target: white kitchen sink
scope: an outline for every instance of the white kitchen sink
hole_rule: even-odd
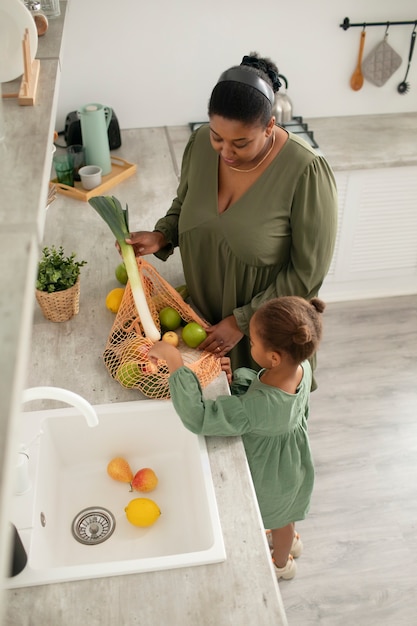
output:
[[[5,582],[9,588],[198,565],[223,561],[226,557],[207,451],[204,437],[194,435],[183,426],[170,401],[148,400],[95,406],[99,421],[99,426],[89,428],[77,409],[69,408],[22,413],[23,441],[29,441],[41,430],[41,435],[29,449],[29,466],[31,487],[26,494],[13,496],[11,520],[17,528],[28,554],[28,566],[19,574]],[[152,467],[159,479],[158,487],[150,493],[131,492],[128,484],[115,481],[107,475],[108,461],[117,455],[127,459],[134,474],[139,468]],[[153,526],[146,528],[135,527],[127,521],[124,509],[130,500],[139,497],[152,498],[161,509],[161,515]],[[80,543],[74,536],[73,522],[81,514],[75,526],[88,543]]]

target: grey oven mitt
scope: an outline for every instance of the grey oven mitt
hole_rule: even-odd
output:
[[[362,64],[362,72],[365,78],[370,82],[379,87],[385,84],[388,79],[392,76],[402,63],[402,59],[398,53],[387,43],[388,33],[386,33],[383,40],[373,48],[373,49],[364,60]]]

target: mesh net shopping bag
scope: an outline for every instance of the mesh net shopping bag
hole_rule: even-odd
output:
[[[168,381],[169,373],[165,361],[159,359],[157,367],[147,359],[147,355],[153,341],[146,338],[137,312],[129,282],[128,282],[105,348],[103,356],[104,362],[111,376],[126,388],[139,389],[146,397],[162,399],[170,397]],[[159,311],[165,307],[172,307],[179,313],[183,321],[187,323],[193,321],[203,325],[205,323],[170,284],[162,278],[154,267],[142,258],[138,258],[137,262],[149,308],[156,325],[161,330]],[[181,328],[176,331],[179,338],[179,348],[185,364],[194,371],[203,388],[221,372],[220,360],[212,354],[187,347],[181,338]]]

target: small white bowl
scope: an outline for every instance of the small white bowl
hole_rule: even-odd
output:
[[[93,189],[101,184],[102,180],[102,170],[99,166],[91,165],[87,165],[79,169],[79,174],[81,179],[81,183],[84,189],[89,190]]]

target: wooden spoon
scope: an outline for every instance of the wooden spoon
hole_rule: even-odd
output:
[[[361,69],[362,57],[364,48],[365,40],[365,36],[366,34],[364,29],[361,34],[360,44],[359,51],[358,60],[356,68],[353,73],[350,80],[350,85],[352,89],[356,91],[361,89],[363,85],[364,79]]]

